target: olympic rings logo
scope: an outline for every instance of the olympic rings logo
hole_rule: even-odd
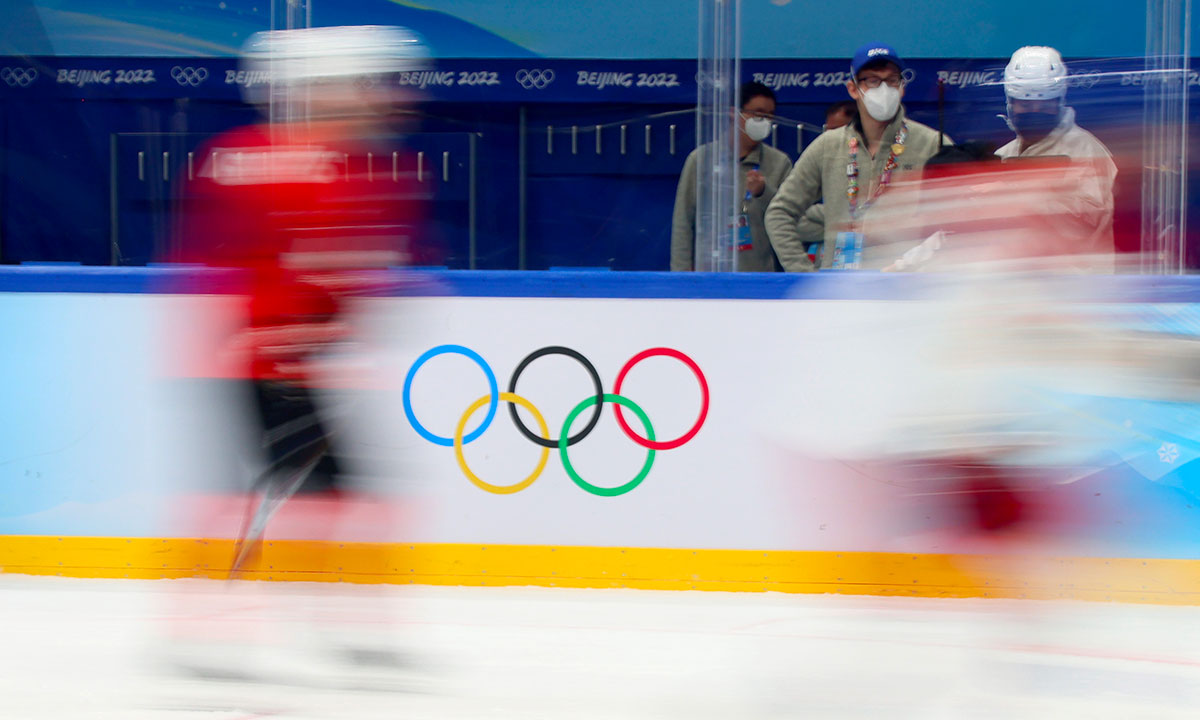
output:
[[[513,494],[528,488],[543,472],[552,449],[557,448],[565,472],[578,487],[593,495],[611,497],[622,495],[635,489],[649,475],[657,451],[677,449],[694,438],[705,422],[709,405],[709,388],[702,370],[690,357],[675,349],[662,347],[647,349],[633,356],[618,372],[611,393],[604,392],[600,377],[592,363],[580,353],[570,348],[559,346],[544,347],[529,354],[516,367],[509,380],[507,392],[501,392],[493,370],[479,354],[465,346],[449,344],[435,347],[422,354],[409,369],[403,387],[403,408],[410,425],[422,438],[436,445],[454,448],[457,462],[464,475],[480,489],[496,494]],[[641,407],[620,392],[628,372],[643,360],[658,356],[676,359],[686,365],[696,377],[701,390],[701,409],[692,427],[682,435],[670,440],[658,440],[650,419]],[[464,410],[452,436],[439,436],[429,431],[417,418],[412,406],[411,393],[414,378],[422,366],[435,357],[450,354],[461,355],[474,362],[484,372],[490,391]],[[617,487],[601,487],[588,482],[575,470],[567,450],[587,437],[599,422],[603,403],[611,403],[619,427],[630,440],[647,450],[646,459],[638,473],[630,480]],[[544,418],[536,406],[516,392],[518,380],[527,367],[536,360],[547,355],[563,355],[579,362],[592,380],[594,393],[580,401],[567,415],[557,439],[552,439]],[[495,417],[501,401],[509,403],[510,417],[520,433],[542,449],[534,471],[521,481],[511,485],[494,485],[480,478],[468,465],[463,452],[464,446],[478,439],[489,428]],[[465,433],[466,426],[472,416],[486,405],[487,409],[483,422],[471,433]],[[537,425],[538,434],[529,429],[517,413],[517,405],[527,409]],[[624,418],[623,408],[630,410],[642,425],[645,435],[638,435]],[[574,436],[570,432],[577,418],[588,409],[593,410],[587,422]]]
[[[1068,78],[1068,83],[1070,87],[1085,89],[1090,89],[1094,87],[1103,80],[1105,74],[1101,71],[1095,70],[1079,73],[1072,75]]]
[[[203,67],[198,68],[190,67],[173,66],[170,71],[170,76],[181,86],[189,86],[197,87],[207,79],[208,75],[208,70]]]
[[[916,72],[910,68],[906,68],[902,73],[902,77],[903,81],[906,85],[911,84],[915,80],[916,76]]]
[[[535,89],[542,90],[555,80],[555,72],[551,69],[535,69],[531,70],[525,69],[519,69],[515,76],[516,81],[526,90]]]
[[[5,67],[0,70],[0,80],[2,80],[11,87],[27,87],[33,83],[38,77],[38,71],[34,68],[27,68],[19,67],[17,68]]]

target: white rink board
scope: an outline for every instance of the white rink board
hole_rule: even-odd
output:
[[[337,405],[339,437],[363,486],[398,501],[396,516],[376,515],[369,533],[349,517],[335,534],[314,538],[281,523],[271,537],[449,544],[939,553],[953,552],[926,497],[813,456],[847,454],[887,439],[897,415],[921,403],[963,400],[952,381],[923,370],[939,325],[938,306],[911,300],[430,297],[364,299],[357,350],[330,363],[361,387],[328,398]],[[7,404],[5,433],[0,433],[0,534],[114,537],[222,537],[187,525],[194,495],[229,496],[246,489],[261,463],[249,409],[233,381],[181,377],[180,338],[188,338],[192,358],[209,356],[220,343],[220,318],[211,316],[228,298],[144,293],[0,293],[0,319],[9,334],[0,355],[0,389]],[[548,451],[543,473],[521,493],[493,494],[473,484],[460,469],[454,449],[429,442],[415,431],[404,410],[405,381],[420,355],[443,344],[467,347],[490,366],[502,393],[521,360],[545,346],[565,346],[587,357],[610,393],[622,366],[645,349],[670,348],[694,360],[709,387],[709,407],[701,428],[682,446],[658,451],[643,483],[611,498],[587,492],[569,478],[557,448]],[[1065,507],[1092,502],[1086,536],[1065,531],[1051,553],[1146,558],[1194,558],[1193,507],[1168,487],[1136,476],[1063,486]],[[695,423],[701,402],[700,386],[689,367],[674,358],[650,357],[630,369],[621,393],[646,411],[659,440],[677,438]],[[412,376],[412,413],[431,433],[448,438],[469,405],[490,392],[482,369],[461,354],[434,356]],[[587,482],[602,488],[625,484],[641,470],[648,453],[621,431],[607,402],[594,431],[569,449],[570,461]],[[500,486],[521,482],[536,466],[543,449],[519,434],[502,402],[488,430],[463,447],[466,463],[486,482]],[[517,391],[542,412],[555,439],[570,408],[596,392],[586,371],[573,358],[551,355],[533,361],[520,377]],[[243,505],[229,505],[222,532],[235,533]],[[482,408],[465,425],[468,437],[486,415]],[[581,432],[592,414],[589,408],[574,422],[572,433]],[[633,430],[643,432],[633,413],[625,412]]]
[[[414,542],[667,547],[742,549],[872,549],[871,530],[826,516],[819,522],[797,522],[798,507],[822,513],[823,479],[793,472],[787,436],[815,423],[798,401],[817,392],[845,394],[815,379],[828,374],[805,326],[816,316],[835,323],[878,318],[882,304],[730,300],[458,298],[385,299],[368,300],[364,328],[373,359],[372,375],[388,389],[372,392],[369,416],[353,437],[384,457],[410,499],[417,498],[418,516],[394,539]],[[665,347],[687,354],[703,372],[711,397],[701,429],[682,447],[657,451],[651,471],[638,487],[617,497],[603,497],[584,491],[567,476],[557,448],[551,451],[543,473],[525,491],[500,495],[472,485],[458,465],[453,448],[436,445],[420,436],[405,416],[403,384],[416,359],[428,349],[450,344],[470,348],[488,362],[503,393],[520,361],[539,348],[562,345],[583,354],[594,366],[607,393],[623,365],[642,350]],[[689,366],[671,357],[649,357],[630,370],[621,392],[645,410],[660,442],[680,437],[696,423],[703,394]],[[459,354],[443,354],[424,363],[412,378],[411,401],[414,416],[434,435],[450,437],[467,407],[490,392],[483,371],[471,360]],[[593,432],[568,450],[572,464],[587,483],[614,488],[632,479],[643,466],[648,453],[622,433],[607,403]],[[595,392],[586,370],[573,358],[551,355],[533,361],[520,377],[517,390],[541,411],[555,440],[570,409]],[[524,479],[536,466],[541,449],[518,433],[503,402],[488,430],[463,450],[473,472],[492,485],[511,485]],[[210,449],[183,464],[189,472],[217,474],[207,463],[223,455]],[[220,406],[207,408],[220,427],[236,421]],[[581,432],[594,410],[586,409],[573,423],[572,434]],[[487,407],[473,413],[465,434],[480,426]],[[632,429],[645,433],[634,414],[624,411]],[[522,410],[526,426],[536,430],[536,423]]]
[[[866,516],[872,507],[888,503],[889,488],[855,488],[846,506],[834,478],[796,468],[792,440],[834,419],[814,417],[809,403],[825,398],[851,398],[834,377],[818,336],[840,337],[841,328],[897,310],[885,302],[749,300],[426,297],[364,300],[362,344],[352,366],[372,388],[358,393],[343,434],[349,454],[373,460],[362,469],[371,488],[400,495],[407,511],[382,541],[744,549],[882,550],[889,532]],[[0,439],[0,455],[11,462],[0,470],[11,489],[0,512],[0,534],[189,537],[178,525],[180,495],[244,490],[258,462],[247,408],[230,383],[179,378],[179,336],[196,347],[215,346],[218,324],[196,314],[222,306],[223,298],[155,294],[5,293],[0,310],[11,331],[1,380],[9,385],[11,431]],[[502,496],[483,491],[465,478],[451,448],[432,444],[415,433],[403,410],[403,382],[418,355],[444,343],[470,347],[489,363],[503,392],[522,357],[549,345],[567,346],[589,358],[609,393],[623,364],[644,349],[666,347],[685,353],[701,368],[711,393],[707,417],[693,439],[678,448],[658,451],[646,479],[632,491],[612,498],[587,493],[570,480],[555,447],[540,477],[522,492]],[[645,410],[660,441],[677,437],[695,423],[702,399],[699,384],[687,366],[673,358],[649,357],[631,370],[621,392]],[[448,437],[467,407],[489,391],[480,368],[461,355],[441,355],[426,363],[412,380],[412,412],[431,432]],[[583,479],[601,488],[622,485],[639,472],[648,454],[621,432],[607,403],[593,432],[570,449],[570,459]],[[517,391],[542,411],[556,439],[569,408],[595,393],[586,371],[570,357],[548,356],[534,361],[521,376]],[[518,482],[534,469],[542,449],[519,435],[501,402],[490,429],[465,447],[465,459],[479,476],[498,486]],[[573,426],[577,434],[591,415],[587,409]],[[468,425],[467,434],[485,417],[481,409]],[[626,411],[632,429],[643,431],[634,415]]]

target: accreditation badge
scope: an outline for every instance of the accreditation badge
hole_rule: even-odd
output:
[[[735,228],[735,234],[737,247],[738,251],[747,251],[753,249],[753,241],[748,215],[742,213],[737,218]]]
[[[863,233],[853,231],[837,232],[831,269],[857,269],[861,267],[863,242]]]

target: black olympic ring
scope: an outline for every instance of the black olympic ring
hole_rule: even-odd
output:
[[[567,447],[571,446],[587,437],[593,430],[600,418],[604,394],[602,383],[597,371],[587,358],[573,349],[561,346],[548,346],[531,353],[518,364],[511,377],[508,387],[508,393],[516,394],[516,387],[519,376],[533,361],[546,355],[556,354],[570,357],[581,363],[590,376],[596,391],[596,401],[591,419],[581,431],[567,439]],[[527,428],[519,417],[515,403],[509,403],[509,409],[511,417],[518,430],[528,439],[543,447],[553,449],[558,447],[559,443],[558,439],[547,439],[539,436]]]

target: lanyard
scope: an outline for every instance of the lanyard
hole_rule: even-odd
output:
[[[752,194],[748,187],[748,182],[744,200],[741,207],[741,211],[736,223],[736,237],[737,249],[741,251],[753,250],[754,243],[747,213],[747,206],[752,198]],[[752,169],[756,172],[759,168],[759,164],[755,164]]]
[[[896,158],[904,152],[907,135],[907,124],[905,120],[901,125],[896,134],[889,157],[874,191],[864,205],[859,209],[858,204],[859,182],[858,184],[859,167],[857,158],[858,148],[858,137],[851,136],[849,140],[849,163],[847,167],[847,196],[851,218],[855,219],[875,202],[883,191],[890,183],[893,171],[898,165]]]

